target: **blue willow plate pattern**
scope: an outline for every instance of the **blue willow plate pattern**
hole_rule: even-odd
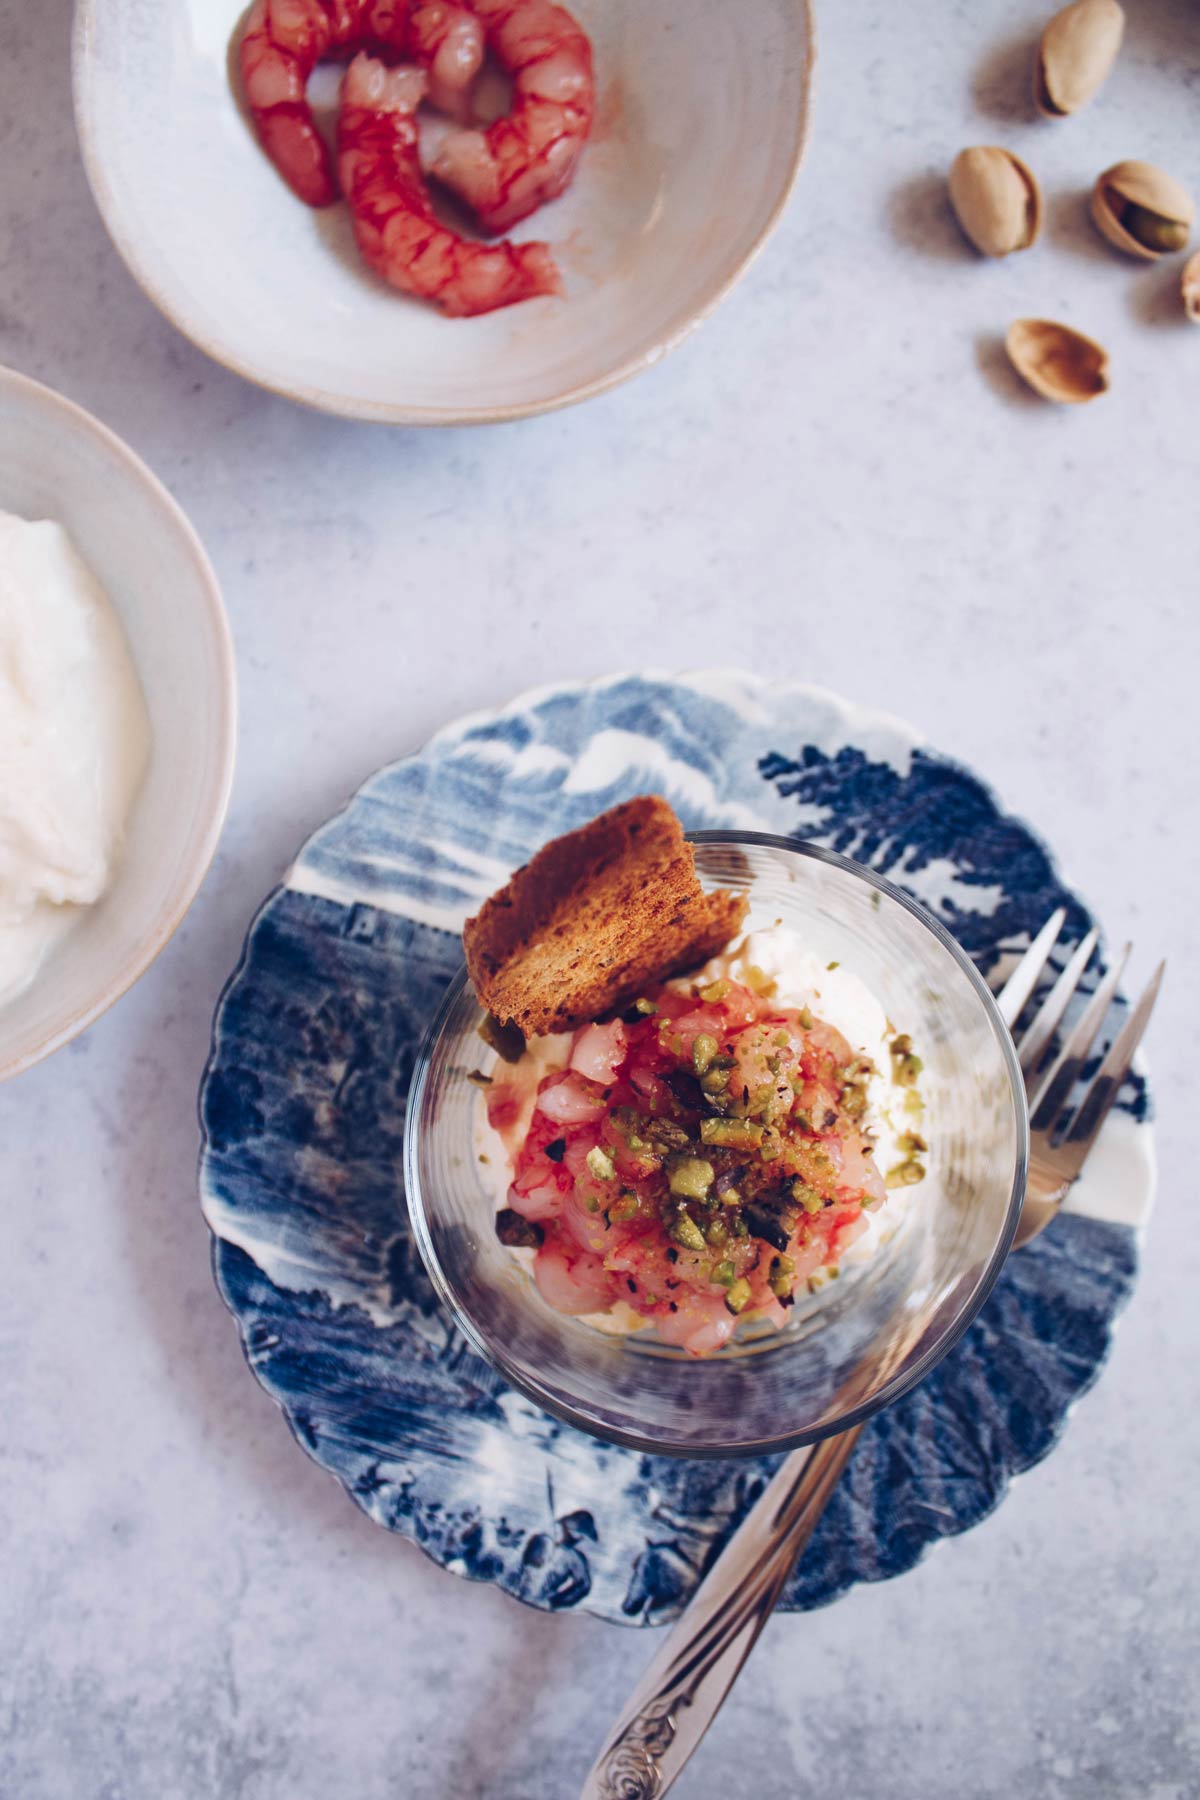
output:
[[[813,689],[716,673],[685,678],[625,677],[538,692],[442,731],[424,750],[380,772],[313,838],[257,916],[219,1007],[202,1092],[202,1192],[218,1285],[239,1326],[248,1362],[303,1445],[377,1522],[410,1538],[440,1564],[539,1606],[636,1624],[669,1620],[763,1485],[775,1461],[689,1462],[655,1458],[594,1441],[543,1414],[473,1353],[438,1306],[408,1233],[401,1179],[406,1092],[424,1029],[459,962],[462,919],[545,839],[640,791],[663,792],[690,828],[748,828],[812,839],[871,865],[927,904],[994,980],[1056,904],[1068,906],[1071,939],[1090,928],[1089,910],[1063,883],[1046,848],[971,773],[930,749],[906,726]],[[922,1385],[872,1421],[782,1601],[793,1610],[824,1604],[855,1583],[902,1573],[937,1539],[970,1528],[996,1505],[1012,1476],[1047,1454],[1072,1403],[1095,1379],[1136,1272],[1136,1233],[1151,1203],[1153,1156],[1145,1082],[1131,1078],[1066,1217],[1008,1265],[966,1337]]]

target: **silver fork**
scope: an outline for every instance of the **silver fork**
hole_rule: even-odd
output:
[[[674,1783],[721,1706],[766,1623],[839,1478],[861,1430],[860,1425],[789,1454],[698,1588],[613,1726],[583,1788],[580,1800],[658,1800]],[[1086,1158],[1129,1070],[1156,1000],[1165,964],[1160,964],[1112,1044],[1078,1108],[1071,1112],[1071,1095],[1116,992],[1131,946],[1126,945],[1098,986],[1048,1069],[1043,1070],[1051,1044],[1095,949],[1098,935],[1092,931],[1080,943],[1017,1043],[1030,1111],[1030,1174],[1013,1247],[1028,1243],[1054,1218]],[[1049,918],[996,997],[999,1011],[1012,1031],[1033,995],[1066,920],[1065,908]]]

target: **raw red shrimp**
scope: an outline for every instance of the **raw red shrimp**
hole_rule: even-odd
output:
[[[725,1307],[723,1294],[708,1295],[691,1293],[678,1302],[674,1313],[664,1312],[655,1317],[656,1332],[663,1342],[680,1347],[697,1356],[706,1355],[718,1349],[732,1337],[736,1323]]]
[[[571,179],[593,122],[595,97],[590,40],[567,11],[550,0],[471,0],[472,9],[485,26],[488,48],[514,78],[514,102],[510,113],[484,130],[465,130],[448,133],[432,166],[433,173],[473,208],[483,225],[493,232],[503,231],[564,191]]]
[[[574,1071],[569,1070],[556,1073],[544,1079],[539,1089],[536,1105],[538,1111],[558,1123],[575,1125],[597,1120],[604,1114],[604,1102]]]
[[[462,6],[431,0],[430,4],[417,4],[410,16],[408,54],[429,72],[428,98],[433,106],[458,118],[470,115],[470,91],[482,63],[484,48],[483,28],[479,20]],[[375,11],[379,12],[381,0],[377,0]]]
[[[605,1269],[599,1258],[581,1249],[576,1254],[560,1242],[545,1244],[537,1253],[534,1263],[535,1280],[544,1299],[558,1312],[575,1316],[606,1310],[612,1303],[616,1293],[614,1279]]]
[[[591,1024],[577,1034],[573,1047],[569,1066],[589,1080],[602,1084],[613,1081],[617,1069],[625,1057],[627,1044],[625,1028],[619,1019],[606,1024]]]
[[[314,207],[329,205],[338,197],[330,151],[315,125],[306,96],[307,81],[318,62],[365,48],[412,57],[430,72],[430,98],[445,109],[461,114],[463,100],[479,69],[483,53],[482,23],[461,6],[438,3],[413,5],[413,0],[254,0],[239,47],[239,60],[245,94],[261,141],[273,164],[299,197]]]
[[[351,64],[344,80],[338,137],[338,174],[352,214],[356,240],[364,259],[393,286],[412,295],[432,300],[449,316],[476,315],[542,295],[561,293],[560,279],[547,245],[541,243],[485,245],[464,240],[436,219],[419,161],[415,113],[425,90],[425,74],[411,67],[391,69],[361,53]]]

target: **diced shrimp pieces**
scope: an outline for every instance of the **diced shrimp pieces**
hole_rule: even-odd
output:
[[[544,1300],[557,1311],[573,1316],[602,1311],[610,1305],[615,1295],[614,1282],[599,1259],[582,1250],[573,1255],[559,1243],[546,1244],[537,1252],[534,1263],[535,1280]]]

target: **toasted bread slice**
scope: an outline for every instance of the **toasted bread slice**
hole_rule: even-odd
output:
[[[463,933],[469,972],[482,1006],[529,1037],[573,1028],[635,999],[647,984],[698,965],[719,951],[737,932],[747,911],[747,900],[723,891],[705,894],[695,873],[694,854],[670,805],[658,796],[643,796],[614,807],[588,824],[547,844],[468,920]]]

